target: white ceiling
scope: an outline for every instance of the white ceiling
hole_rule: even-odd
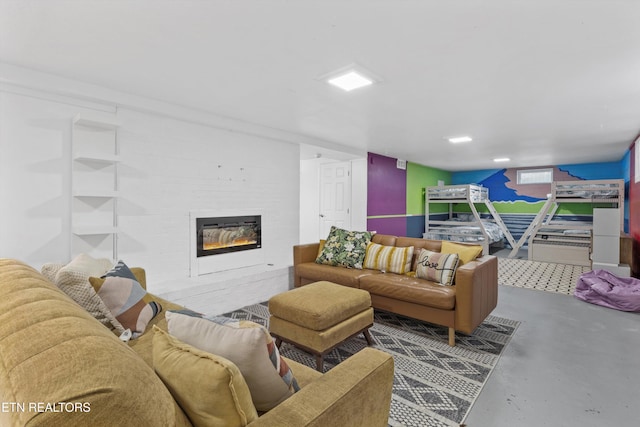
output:
[[[449,170],[465,170],[620,160],[640,130],[640,0],[244,0],[176,1],[148,0],[126,1],[0,0],[0,62],[41,71],[310,137],[330,147],[344,146],[346,151],[373,152]],[[319,76],[354,62],[382,77],[380,84],[346,93],[318,80]],[[451,146],[443,138],[471,134],[473,143]],[[493,157],[511,157],[510,163],[493,164]]]

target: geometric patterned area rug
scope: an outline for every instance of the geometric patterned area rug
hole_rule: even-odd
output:
[[[374,325],[369,331],[376,343],[372,346],[393,356],[395,365],[395,374],[389,422],[390,426],[422,427],[433,426],[459,426],[465,418],[520,322],[494,316],[490,316],[469,336],[456,332],[456,347],[448,346],[448,332],[446,328],[387,312],[375,310]],[[367,346],[364,336],[360,335],[344,343],[324,357],[324,372]],[[224,316],[254,321],[268,327],[269,312],[266,303],[252,305],[223,315]],[[315,369],[315,358],[291,345],[283,343],[279,352],[284,356]]]
[[[518,259],[502,258],[498,258],[498,278],[499,284],[558,293],[573,295],[579,276],[583,273],[591,271],[590,267],[574,265],[541,262]]]

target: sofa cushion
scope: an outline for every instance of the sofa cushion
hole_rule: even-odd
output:
[[[321,264],[346,267],[351,268],[362,269],[367,246],[371,239],[371,233],[364,231],[349,231],[332,226],[321,253],[316,259],[316,263]]]
[[[249,389],[240,371],[236,365],[224,358],[198,349],[182,342],[154,325],[153,332],[153,363],[155,371],[192,422],[194,426],[216,426],[243,427],[259,417],[252,401]]]
[[[221,356],[236,364],[242,373],[250,390],[254,405],[258,411],[268,411],[289,397],[299,389],[293,374],[286,363],[280,356],[271,336],[264,327],[255,323],[220,317],[207,317],[189,310],[167,311],[166,316],[169,333],[184,342],[207,352]]]
[[[300,277],[307,283],[318,281],[328,281],[355,288],[359,288],[359,278],[373,274],[381,274],[380,270],[361,269],[350,269],[343,267],[324,265],[309,262],[295,265],[296,274]]]
[[[389,235],[374,233],[372,236],[371,241],[375,243],[387,246],[400,246],[396,244],[397,238],[397,237],[393,235]],[[404,245],[407,246],[412,246],[410,245]]]
[[[478,245],[472,245],[456,243],[448,241],[443,241],[440,252],[446,254],[458,254],[459,258],[459,266],[461,266],[476,259],[477,257],[481,255],[483,250],[482,246]]]
[[[416,277],[433,281],[446,286],[450,286],[453,282],[456,270],[459,262],[459,258],[457,254],[445,254],[438,252],[433,252],[426,249],[422,249],[418,256],[418,263],[416,271]]]
[[[436,283],[421,279],[404,275],[381,274],[364,277],[360,280],[361,289],[368,291],[371,295],[377,295],[440,309],[450,310],[455,307],[455,299],[456,291],[455,287],[447,286],[442,286]]]
[[[107,259],[95,259],[86,254],[78,254],[73,260],[58,271],[55,278],[55,284],[101,323],[108,327],[113,328],[120,333],[125,329],[115,317],[94,290],[89,281],[89,276],[99,277],[104,274],[112,267],[113,263]]]
[[[368,244],[364,261],[362,268],[371,269],[400,274],[403,274],[411,270],[411,264],[414,250],[414,246],[404,247],[386,246],[371,242]]]

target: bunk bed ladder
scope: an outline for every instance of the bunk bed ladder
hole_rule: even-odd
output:
[[[527,241],[529,237],[535,234],[540,227],[544,223],[550,208],[554,204],[551,198],[548,198],[538,213],[516,244],[512,246],[512,250],[508,257],[512,258],[516,256],[519,250]]]
[[[516,243],[513,237],[508,229],[506,225],[493,205],[490,200],[485,200],[485,204],[487,208],[491,214],[493,218],[503,232],[509,244],[512,248],[515,247]]]
[[[478,226],[482,233],[483,237],[483,244],[482,242],[483,250],[483,255],[489,255],[489,237],[486,231],[484,226],[482,225],[481,218],[473,202],[469,202],[469,206],[475,219],[474,223]]]

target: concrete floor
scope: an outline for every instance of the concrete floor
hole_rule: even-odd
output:
[[[585,303],[571,296],[500,285],[498,306],[492,314],[520,321],[520,325],[466,419],[465,424],[470,427],[504,427],[576,426],[585,427],[640,425],[640,403],[637,398],[640,391],[640,314],[623,312]]]

